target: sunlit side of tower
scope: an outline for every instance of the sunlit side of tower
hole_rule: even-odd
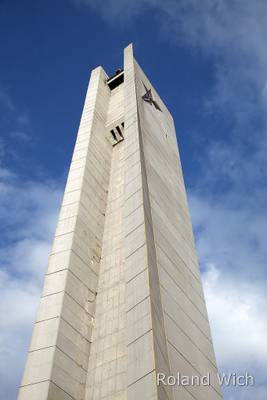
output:
[[[221,398],[217,377],[217,370],[197,259],[173,120],[171,115],[144,73],[134,59],[131,44],[124,51],[124,68],[109,78],[100,66],[92,71],[67,181],[43,290],[18,399],[23,400],[199,400],[216,400]],[[211,382],[210,386],[173,386],[157,385],[156,374],[174,375],[178,372],[189,377],[210,374]]]

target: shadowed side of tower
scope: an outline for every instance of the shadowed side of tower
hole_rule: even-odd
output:
[[[119,70],[109,79],[101,67],[92,71],[56,231],[43,290],[18,400],[133,400],[137,398],[144,400],[216,400],[221,398],[216,375],[216,364],[198,266],[173,121],[168,110],[135,60],[131,45],[124,50],[124,70]],[[174,376],[177,372],[190,376],[211,374],[211,386],[172,386],[156,385],[157,373]]]

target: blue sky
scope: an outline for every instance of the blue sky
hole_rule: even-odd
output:
[[[266,236],[267,216],[266,212],[267,196],[266,182],[267,168],[267,3],[263,0],[201,0],[165,0],[107,0],[102,2],[86,0],[31,1],[1,0],[0,5],[0,222],[1,229],[0,256],[1,319],[0,324],[0,400],[13,400],[20,381],[58,211],[91,69],[101,64],[109,75],[122,65],[122,50],[128,43],[133,42],[136,57],[174,116],[193,222],[217,358],[221,371],[249,372],[255,375],[256,385],[252,388],[225,388],[225,400],[267,400],[267,349],[266,345],[267,325],[266,300],[267,276],[266,269],[267,249]]]

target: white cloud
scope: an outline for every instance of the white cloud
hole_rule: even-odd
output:
[[[20,130],[15,130],[17,131],[12,131],[10,134],[11,137],[17,140],[23,141],[26,142],[30,140],[30,135],[25,132]]]
[[[12,400],[16,398],[17,387],[20,381],[27,350],[31,333],[33,320],[36,310],[40,289],[36,282],[28,279],[20,279],[5,271],[1,271],[0,276],[1,301],[0,306],[1,319],[0,326],[0,371],[1,391],[0,396],[1,400],[11,399]]]
[[[0,379],[1,385],[0,400],[15,400],[18,388],[23,370],[30,339],[37,306],[39,301],[44,274],[47,266],[48,256],[55,227],[56,217],[62,192],[62,184],[51,180],[35,181],[22,179],[19,174],[5,166],[7,144],[4,139],[0,139],[0,221],[1,231],[0,254],[0,289],[1,293],[0,312]],[[0,102],[12,115],[16,125],[18,124],[28,126],[30,122],[27,114],[19,114],[10,96],[5,92],[0,90]],[[29,136],[23,131],[12,130],[10,137],[21,140],[28,140]]]
[[[149,7],[158,5],[158,0],[115,0],[107,0],[103,2],[97,2],[94,0],[72,0],[72,2],[78,5],[83,5],[91,7],[100,13],[106,21],[113,23],[118,23],[122,24],[129,23],[132,18],[137,16]]]
[[[8,110],[9,117],[7,119],[9,122],[6,128],[5,125],[5,131],[10,131],[9,136],[13,139],[17,141],[25,142],[29,142],[31,140],[31,136],[28,131],[30,130],[30,119],[28,113],[19,110],[9,93],[2,88],[0,83],[0,110],[4,112],[2,112],[3,116],[4,116]],[[3,149],[5,146],[4,140],[0,138],[0,162],[2,162],[3,156]]]
[[[190,192],[190,208],[196,234],[196,243],[202,271],[204,284],[204,289],[217,359],[221,372],[251,373],[255,378],[255,386],[246,389],[230,387],[224,390],[226,399],[245,400],[252,398],[258,400],[265,400],[267,393],[266,378],[267,352],[265,341],[267,334],[267,318],[266,305],[267,301],[266,288],[267,277],[265,271],[267,256],[267,244],[265,238],[267,222],[266,214],[254,203],[249,201],[234,205],[239,194],[233,190],[221,199],[195,192]]]
[[[22,113],[18,115],[17,120],[20,125],[27,126],[30,124],[30,119],[28,114],[24,112],[25,113]]]
[[[9,111],[14,111],[15,108],[12,100],[8,93],[3,89],[0,86],[0,103],[6,107]]]
[[[0,400],[16,399],[17,386],[20,382],[30,338],[35,315],[40,295],[41,288],[48,259],[48,255],[54,230],[57,212],[62,192],[61,188],[58,188],[56,182],[21,182],[18,176],[7,169],[0,169],[0,219],[3,236],[0,249],[0,289],[1,293],[0,312],[1,316],[0,323],[0,375],[1,387]]]
[[[267,278],[265,271],[267,252],[267,244],[265,239],[265,235],[267,223],[267,216],[259,206],[249,199],[248,202],[238,201],[238,197],[236,193],[227,194],[226,196],[221,195],[221,199],[211,199],[206,195],[199,194],[190,192],[190,207],[195,229],[198,249],[198,253],[202,266],[214,263],[221,269],[233,276],[239,276],[243,279],[248,279],[261,280],[262,284],[266,284]]]
[[[225,273],[212,264],[209,264],[203,276],[204,281],[205,295],[212,324],[214,340],[221,344],[217,348],[217,355],[221,365],[231,371],[248,371],[258,367],[265,368],[267,361],[267,349],[266,345],[267,325],[266,310],[267,294],[254,283],[244,282],[240,282],[237,278]]]
[[[215,345],[216,353],[221,372],[241,374],[243,375],[247,372],[254,377],[256,387],[236,388],[232,386],[224,388],[225,395],[229,398],[245,400],[251,398],[258,400],[262,400],[266,399],[267,389],[265,385],[267,358],[266,335],[267,337],[267,315],[266,311],[267,295],[265,291],[259,290],[259,286],[255,283],[244,282],[240,282],[238,277],[231,275],[211,264],[210,264],[203,275],[205,294],[211,325],[212,334]]]

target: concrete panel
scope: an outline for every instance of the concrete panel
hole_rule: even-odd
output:
[[[128,395],[127,399],[130,400],[142,399],[143,400],[154,400],[158,399],[158,394],[156,384],[156,375],[154,370],[147,375],[142,378],[128,387]]]
[[[152,330],[152,323],[151,314],[150,299],[146,298],[140,302],[134,307],[130,309],[127,313],[127,336],[126,340],[128,345],[136,340],[151,330]]]
[[[145,243],[128,257],[126,259],[125,267],[126,281],[128,282],[134,278],[148,267],[147,258],[147,249]]]
[[[30,346],[29,351],[33,351],[48,347],[55,346],[56,345],[59,326],[60,320],[59,318],[55,318],[47,320],[35,324],[35,328],[33,334]]]
[[[126,309],[129,310],[135,306],[146,298],[150,295],[149,280],[148,269],[146,269],[131,280],[127,283],[127,292],[126,305]]]
[[[50,383],[49,381],[45,381],[38,384],[39,385],[33,384],[28,385],[30,386],[24,386],[20,388],[19,397],[18,395],[18,400],[49,400],[49,395],[48,397]],[[63,398],[59,400],[71,400],[71,398],[67,399],[68,398]]]
[[[55,347],[51,347],[29,352],[21,385],[23,386],[25,385],[36,384],[50,379],[52,370],[55,351]]]
[[[128,352],[128,360],[127,371],[128,385],[131,385],[146,375],[150,373],[155,369],[154,358],[154,353],[153,336],[151,331],[149,332],[130,344],[129,345],[127,350]]]

